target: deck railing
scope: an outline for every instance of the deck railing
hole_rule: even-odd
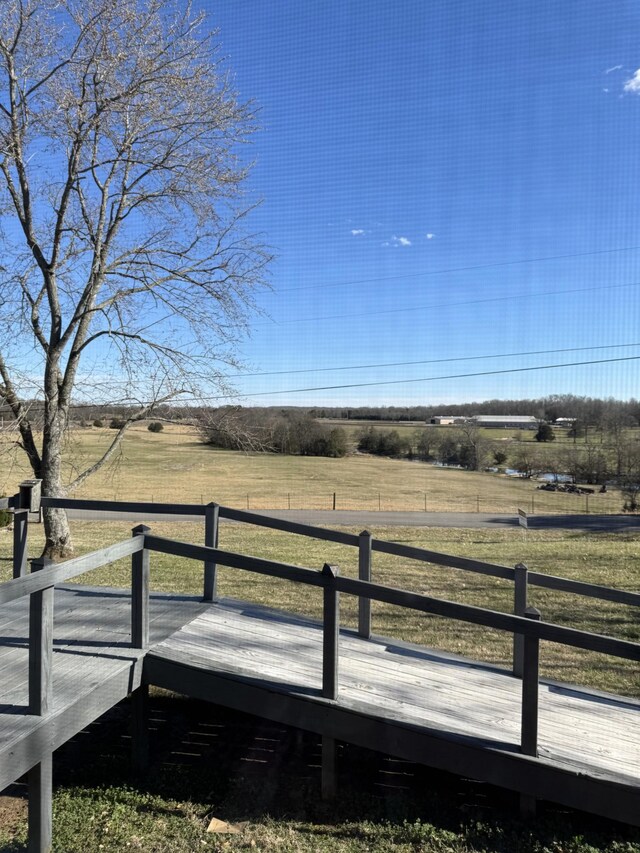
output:
[[[52,663],[54,608],[54,590],[55,586],[92,570],[128,556],[132,555],[132,646],[139,648],[145,648],[140,644],[144,631],[144,613],[148,611],[148,559],[146,565],[140,558],[144,545],[144,532],[149,528],[134,528],[134,537],[99,550],[59,564],[47,564],[41,560],[32,561],[32,572],[0,584],[0,606],[29,595],[29,636],[28,679],[29,713],[44,717],[52,710]]]
[[[125,556],[132,556],[132,646],[145,649],[148,644],[149,556],[152,551],[200,561],[204,566],[203,599],[214,602],[217,594],[217,566],[223,566],[323,588],[323,641],[322,696],[331,700],[338,696],[339,593],[357,596],[359,604],[358,635],[367,638],[371,635],[371,601],[375,601],[507,632],[514,636],[514,674],[522,679],[521,751],[535,756],[537,749],[537,699],[539,679],[539,642],[543,640],[626,659],[640,661],[640,644],[542,621],[539,612],[528,604],[528,588],[532,585],[632,606],[640,606],[640,594],[530,571],[522,564],[512,567],[464,558],[373,538],[367,530],[358,535],[275,518],[217,505],[160,504],[45,498],[35,502],[27,487],[6,502],[23,526],[17,541],[18,559],[14,552],[14,579],[0,586],[0,604],[30,594],[30,708],[33,713],[46,713],[50,703],[50,672],[53,616],[53,586]],[[205,519],[205,545],[196,545],[155,536],[147,526],[139,526],[133,529],[133,538],[55,566],[32,565],[38,573],[26,574],[27,514],[40,506],[154,515],[199,516]],[[449,601],[371,582],[372,553],[377,552],[508,580],[514,583],[514,615]],[[358,548],[359,579],[340,576],[337,567],[326,564],[321,571],[226,551],[218,547],[219,519],[223,518]]]

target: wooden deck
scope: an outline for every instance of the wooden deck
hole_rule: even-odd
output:
[[[150,598],[150,645],[147,651],[130,647],[130,591],[70,585],[56,590],[53,667],[54,707],[48,718],[27,715],[28,615],[24,597],[1,608],[0,627],[0,790],[27,771],[44,751],[56,748],[142,684],[153,684],[377,750],[509,787],[522,793],[640,824],[640,702],[541,681],[538,759],[520,753],[520,713],[522,682],[508,671],[428,649],[381,638],[363,639],[352,631],[341,631],[339,687],[337,701],[322,697],[322,623],[242,602],[205,603],[192,597],[152,594]]]
[[[509,671],[428,649],[381,638],[362,639],[353,632],[341,632],[339,690],[337,702],[321,697],[322,624],[247,603],[224,601],[206,611],[149,651],[144,671],[152,683],[402,757],[510,787],[524,793],[640,824],[640,702],[545,681],[540,684],[539,758],[533,759],[520,753],[520,713],[522,682]],[[611,789],[617,789],[616,815],[612,814]],[[524,774],[534,762],[538,770]]]
[[[0,790],[27,772],[47,749],[55,749],[84,728],[140,686],[145,652],[131,647],[131,591],[71,585],[56,588],[55,601],[52,668],[53,688],[53,707],[50,715],[44,717],[28,714],[28,598],[21,598],[0,607]],[[195,598],[153,593],[150,597],[150,643],[158,643],[208,607]]]
[[[218,506],[135,504],[39,497],[39,481],[26,481],[15,496],[0,502],[14,510],[13,579],[0,585],[0,789],[29,771],[29,851],[49,853],[52,841],[52,751],[131,693],[134,767],[144,767],[148,749],[147,686],[152,684],[322,734],[322,794],[331,797],[335,784],[335,741],[340,740],[508,788],[520,794],[521,809],[531,814],[538,798],[640,826],[640,701],[541,680],[538,656],[549,642],[640,663],[640,644],[545,621],[538,610],[527,605],[530,585],[638,608],[640,593],[530,571],[523,563],[510,567],[376,539],[367,531],[355,535]],[[204,522],[204,546],[162,538],[143,525],[133,528],[132,537],[60,564],[27,559],[29,514],[42,506],[99,511],[123,510],[200,515]],[[513,639],[513,667],[506,670],[390,639],[371,637],[371,602],[383,602],[426,618],[433,615],[508,633]],[[513,615],[373,583],[370,560],[375,552],[497,578],[513,585]],[[340,574],[338,567],[327,564],[320,570],[227,551],[217,547],[220,517],[336,543],[358,550],[358,579]],[[218,566],[296,583],[302,602],[313,588],[322,593],[323,619],[317,622],[241,602],[215,602]],[[203,574],[202,598],[148,593],[156,553],[196,562]],[[131,588],[124,591],[68,585],[68,581],[122,558],[131,560]],[[339,630],[340,597],[357,598],[358,630]]]

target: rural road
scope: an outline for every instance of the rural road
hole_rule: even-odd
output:
[[[367,528],[394,526],[408,527],[475,528],[511,528],[519,526],[515,515],[507,514],[439,512],[411,512],[324,510],[262,510],[257,513],[280,519],[327,527],[344,526]],[[572,515],[530,515],[528,519],[529,529],[537,530],[556,529],[610,531],[640,530],[640,516],[576,514]],[[167,514],[147,514],[69,510],[68,517],[80,520],[141,520],[162,522],[181,521],[203,521],[203,516],[174,516]]]

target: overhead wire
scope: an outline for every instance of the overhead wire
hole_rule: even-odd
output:
[[[632,246],[612,249],[595,250],[589,252],[575,253],[490,263],[447,268],[436,270],[424,270],[418,273],[414,273],[330,283],[324,282],[320,284],[303,285],[294,287],[275,289],[271,292],[275,295],[283,293],[322,288],[323,289],[401,280],[452,273],[473,271],[557,260],[572,259],[640,250],[640,246]]]
[[[516,357],[571,352],[589,351],[640,346],[640,342],[601,345],[584,347],[574,347],[507,353],[452,357],[436,359],[380,363],[361,365],[343,365],[331,367],[315,367],[292,370],[269,371],[248,373],[244,372],[229,375],[229,379],[237,379],[284,375],[291,375],[305,373],[334,372],[339,371],[394,367],[400,367],[453,362],[487,360],[498,358]]]
[[[278,321],[273,319],[268,323],[259,323],[254,326],[269,327],[276,327],[307,322],[320,322],[330,320],[348,319],[430,310],[437,308],[458,307],[509,301],[513,301],[525,298],[533,298],[600,291],[606,291],[640,286],[640,282],[631,282],[623,284],[607,285],[598,285],[587,287],[556,290],[537,291],[533,293],[510,294],[505,296],[491,297],[453,302],[434,303],[427,305],[414,306],[348,313],[299,318]]]

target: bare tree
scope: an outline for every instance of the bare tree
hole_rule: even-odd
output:
[[[255,286],[263,283],[268,254],[257,238],[246,231],[245,218],[251,207],[242,194],[249,166],[238,150],[254,129],[253,107],[240,102],[221,66],[212,33],[184,0],[4,0],[0,9],[0,219],[3,241],[0,275],[0,396],[17,422],[20,443],[47,496],[67,495],[113,456],[131,423],[150,415],[157,403],[219,386],[246,318]],[[90,396],[94,402],[116,401],[136,408],[101,458],[65,481],[62,449],[72,401]],[[45,516],[48,555],[60,557],[72,549],[65,514],[51,510]],[[41,431],[35,429],[26,400],[39,398],[43,411]]]

